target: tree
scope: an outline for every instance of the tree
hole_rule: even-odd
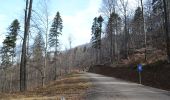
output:
[[[100,55],[101,50],[100,52],[101,46],[101,39],[102,27],[102,23],[104,20],[102,17],[102,16],[97,17],[99,18],[95,17],[94,20],[91,30],[92,28],[92,40],[91,38],[92,43],[92,47],[96,49],[97,53],[95,54],[97,54],[96,59],[98,61],[95,61],[100,63],[101,62],[100,59],[101,58]]]
[[[69,45],[69,49],[73,48],[72,47],[72,44],[73,38],[71,34],[70,34],[68,38]]]
[[[167,59],[169,63],[170,61],[170,43],[169,34],[168,21],[167,7],[167,5],[166,0],[163,0],[163,4],[164,14],[164,25],[166,36],[166,43],[167,55]]]
[[[41,58],[43,58],[43,52],[45,48],[44,47],[45,44],[44,43],[43,38],[41,33],[39,32],[34,41],[33,48],[33,61],[35,65],[34,64],[34,68],[38,70],[40,72],[42,79],[42,86],[44,86],[44,70],[43,63],[41,62],[45,61]]]
[[[60,34],[61,36],[62,28],[63,28],[62,21],[61,17],[59,12],[58,11],[54,19],[50,29],[49,40],[49,45],[50,47],[54,47],[55,49],[54,59],[55,58],[54,60],[56,60],[55,63],[55,73],[54,80],[56,80],[57,74],[57,67],[56,69],[57,61],[58,50],[59,44],[59,39],[58,38]]]
[[[146,55],[147,50],[147,46],[146,41],[147,43],[146,39],[146,35],[145,26],[145,22],[144,13],[143,0],[139,0],[141,1],[141,5],[142,17],[143,27],[143,31],[145,38],[144,37],[145,50],[145,62],[147,60]]]
[[[44,63],[44,69],[43,67],[44,71],[43,70],[44,77],[44,82],[42,83],[45,83],[46,75],[47,59],[48,61],[47,57],[48,47],[48,42],[49,26],[49,22],[50,24],[49,19],[49,14],[50,16],[49,11],[50,0],[39,0],[39,2],[37,6],[38,9],[35,11],[34,9],[33,14],[34,14],[32,20],[34,24],[34,27],[43,34],[45,34],[45,47],[44,54],[45,52]]]
[[[103,16],[99,16],[97,22],[98,20],[99,26],[98,34],[99,33],[98,37],[98,41],[99,49],[98,47],[99,51],[99,61],[101,64],[101,40],[102,26],[102,22],[105,20],[101,17]]]
[[[115,10],[116,3],[117,5],[117,0],[102,0],[102,8],[100,10],[103,14],[109,18],[112,13],[115,12],[116,8]]]
[[[107,33],[107,38],[109,39],[110,45],[110,62],[113,62],[113,54],[116,58],[117,46],[117,41],[116,36],[118,32],[118,26],[121,26],[119,25],[121,20],[121,19],[118,14],[117,15],[114,11],[110,16],[108,21],[106,29]]]
[[[164,20],[164,13],[162,0],[153,0],[152,3],[151,18],[152,22],[151,20],[151,26],[150,30],[151,28],[150,32],[152,33],[151,40],[152,38],[152,46],[162,50],[165,50],[166,48],[166,34],[161,34],[164,33],[165,33]],[[148,26],[148,23],[147,24]]]
[[[35,29],[43,34],[44,37],[45,35],[45,45],[44,54],[45,54],[44,61],[44,65],[43,70],[44,82],[42,83],[45,83],[46,79],[46,69],[48,65],[47,66],[48,62],[47,56],[48,50],[48,43],[49,27],[49,22],[50,24],[49,20],[49,16],[50,14],[49,10],[50,0],[39,0],[35,10],[33,10],[33,15],[32,20],[34,24],[33,25]]]
[[[127,24],[127,12],[128,8],[127,10],[128,0],[124,1],[126,0],[120,0],[121,6],[122,4],[122,10],[123,8],[122,12],[124,17],[124,34],[125,32],[124,37],[124,53],[123,51],[124,55],[123,53],[125,59],[128,59],[128,44],[129,36]]]
[[[15,51],[17,36],[20,28],[19,23],[17,19],[15,19],[11,24],[9,28],[8,29],[9,33],[8,31],[8,34],[3,42],[3,46],[1,51],[2,55],[2,65],[5,65],[3,66],[8,67],[13,64],[13,60],[15,55]]]
[[[12,23],[8,29],[9,29],[9,35],[11,43],[10,44],[12,50],[11,51],[12,59],[12,63],[13,65],[13,61],[15,56],[15,50],[16,44],[17,36],[20,30],[20,27],[19,22],[16,18]]]
[[[9,54],[9,50],[10,48],[6,45],[3,43],[3,47],[1,49],[1,56],[2,60],[1,58],[2,63],[1,64],[1,68],[5,69],[9,67],[11,64],[10,55]]]
[[[133,38],[132,36],[133,40],[134,43],[133,43],[135,47],[133,48],[138,49],[142,48],[143,45],[141,44],[144,43],[143,26],[142,16],[142,12],[141,7],[137,7],[137,9],[135,11],[134,18],[132,20],[132,32]]]
[[[118,49],[117,42],[116,33],[118,33],[118,26],[120,25],[118,25],[120,21],[120,17],[119,16],[116,12],[117,6],[119,9],[118,2],[117,0],[101,0],[103,1],[102,4],[102,8],[100,9],[103,14],[108,17],[108,21],[106,27],[106,31],[107,35],[106,33],[108,40],[105,42],[108,42],[109,52],[108,52],[110,56],[109,59],[111,60],[108,62],[112,63],[115,56],[115,60],[118,56]]]
[[[91,31],[92,33],[92,39],[91,37],[92,46],[95,50],[96,51],[95,54],[96,54],[95,57],[96,55],[95,59],[96,59],[95,63],[97,63],[98,59],[98,55],[97,44],[97,40],[96,35],[98,27],[97,18],[96,16],[93,20],[95,22],[93,22],[91,30],[93,31]]]
[[[91,40],[92,42],[92,46],[93,48],[97,48],[97,40],[98,28],[97,17],[96,17],[92,20],[94,20],[91,30],[92,30],[92,36]]]
[[[24,31],[24,35],[22,47],[21,61],[20,66],[20,91],[22,91],[22,92],[26,90],[26,61],[27,63],[26,58],[27,60],[26,52],[27,54],[26,49],[27,39],[30,27],[30,22],[32,11],[32,6],[33,0],[26,0],[25,16]]]
[[[58,11],[54,19],[50,29],[49,40],[49,45],[50,47],[54,47],[55,49],[55,57],[57,54],[58,50],[57,49],[59,45],[59,38],[58,40],[59,34],[60,36],[62,31],[63,25],[62,24],[62,20],[59,12]]]
[[[133,20],[133,22],[136,22],[137,24],[141,24],[142,20],[142,11],[141,7],[137,7],[136,11],[135,9],[135,14]]]
[[[96,17],[92,20],[94,20],[91,30],[92,30],[92,39],[91,37],[92,47],[95,49],[96,53],[95,51],[96,56],[95,54],[96,58],[95,56],[96,60],[96,64],[98,61],[98,39],[97,41],[98,33],[98,28],[97,17]]]
[[[68,71],[71,72],[71,68],[73,63],[73,56],[71,48],[72,50],[72,39],[73,41],[71,33],[68,38],[69,46],[69,50],[70,48],[69,52],[68,56],[69,54],[69,64],[68,68],[69,66]]]

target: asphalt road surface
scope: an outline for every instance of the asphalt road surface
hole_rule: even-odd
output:
[[[170,100],[170,92],[154,88],[149,87],[134,83],[125,81],[118,79],[101,75],[97,74],[89,73],[85,73],[85,77],[88,78],[92,81],[93,87],[86,93],[85,100]]]

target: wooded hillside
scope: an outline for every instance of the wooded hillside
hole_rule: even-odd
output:
[[[44,86],[50,82],[56,80],[60,76],[70,73],[74,71],[84,71],[88,70],[90,66],[97,65],[110,65],[114,67],[118,66],[129,65],[135,65],[139,63],[148,64],[161,60],[169,62],[170,60],[170,35],[169,31],[170,23],[170,8],[170,4],[169,0],[148,0],[146,1],[142,0],[138,0],[138,8],[130,8],[131,2],[128,2],[128,0],[102,0],[102,4],[100,10],[101,15],[96,16],[92,19],[93,23],[90,23],[92,27],[91,28],[92,35],[91,42],[86,44],[81,45],[76,47],[72,47],[71,44],[72,42],[70,38],[68,41],[70,46],[64,50],[61,49],[59,38],[63,34],[62,30],[64,29],[62,17],[62,13],[57,10],[55,16],[50,24],[50,17],[48,13],[48,0],[42,0],[41,4],[40,9],[36,11],[32,9],[33,0],[26,0],[25,3],[24,23],[20,22],[16,19],[13,21],[7,30],[6,37],[1,48],[1,55],[0,78],[0,92],[10,92],[31,90],[37,87]],[[15,42],[21,40],[22,48]]]

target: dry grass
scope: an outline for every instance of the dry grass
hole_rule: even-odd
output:
[[[81,77],[81,74],[76,73],[72,73],[72,74],[67,75],[55,81],[50,83],[44,87],[43,88],[39,88],[34,90],[25,92],[26,93],[22,93],[4,94],[0,94],[0,96],[1,100],[33,100],[61,100],[61,97],[65,97],[66,100],[80,100],[82,96],[83,96],[85,92],[90,86],[90,82],[86,79]]]
[[[126,65],[136,65],[140,63],[144,64],[147,65],[145,64],[149,64],[162,60],[166,60],[166,52],[161,50],[157,50],[153,48],[151,50],[147,50],[147,56],[146,54],[147,58],[147,63],[145,60],[145,49],[143,48],[139,49],[136,50],[136,52],[135,50],[133,54],[129,55],[128,59],[121,59],[121,61],[119,63]]]

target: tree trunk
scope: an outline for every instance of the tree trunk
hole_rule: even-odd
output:
[[[32,4],[33,0],[27,1],[29,0],[26,0],[26,4],[25,15],[25,20],[24,33],[24,37],[22,47],[21,61],[20,66],[20,90],[21,92],[26,91],[26,58],[27,60],[26,53],[27,53],[26,50],[27,49],[26,46],[27,37],[29,32],[30,23],[32,8]],[[29,9],[27,9],[28,7],[29,4]]]
[[[125,12],[125,16],[124,14],[125,22],[125,52],[123,53],[125,53],[124,57],[126,58],[124,59],[128,59],[128,37],[127,26],[127,22],[126,9]]]
[[[112,21],[111,19],[110,26],[109,25],[110,29],[109,28],[110,35],[110,61],[112,64],[113,60],[113,35],[112,32],[113,32],[112,28],[113,30]]]
[[[163,0],[164,16],[164,25],[166,36],[166,41],[167,49],[166,47],[167,51],[167,61],[170,62],[170,42],[169,35],[168,22],[167,8],[166,0]]]
[[[14,91],[13,90],[12,88],[13,84],[12,81],[13,83],[13,76],[11,71],[10,76],[10,92]]]
[[[114,45],[115,49],[114,47],[115,51],[114,49],[115,53],[115,60],[118,61],[118,52],[117,39],[118,27],[118,18],[116,18],[116,24],[115,31],[115,35],[114,39],[115,37],[114,42],[115,42]]]
[[[147,40],[146,41],[147,36],[146,38],[145,24],[144,12],[143,7],[143,0],[141,0],[141,3],[142,15],[143,29],[145,40],[144,38],[145,50],[144,55],[145,53],[144,58],[146,62],[147,60],[147,53],[146,55],[147,49],[147,42],[146,44]]]

